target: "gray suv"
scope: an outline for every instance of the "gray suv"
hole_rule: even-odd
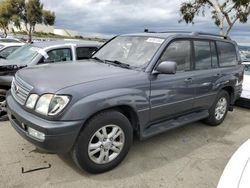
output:
[[[55,153],[71,152],[74,161],[80,168],[92,173],[98,173],[110,170],[117,166],[125,157],[128,152],[134,137],[145,139],[163,132],[200,120],[212,126],[216,126],[222,123],[226,116],[228,111],[232,111],[235,100],[240,96],[242,89],[243,71],[236,43],[228,38],[204,33],[173,33],[169,32],[161,33],[146,33],[130,34],[118,36],[109,41],[94,54],[90,60],[86,60],[80,63],[69,63],[54,65],[48,65],[26,68],[18,71],[12,83],[11,91],[7,95],[8,114],[11,124],[19,134],[39,148]]]

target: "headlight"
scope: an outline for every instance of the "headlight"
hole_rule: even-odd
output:
[[[70,97],[65,95],[57,95],[49,94],[45,94],[41,96],[38,101],[35,108],[35,111],[41,114],[46,115],[52,116],[56,115],[62,111],[66,106],[69,102],[70,101]]]
[[[32,109],[34,109],[36,103],[39,97],[37,94],[31,94],[28,99],[26,103],[26,107]]]
[[[49,106],[52,99],[54,95],[52,94],[45,94],[41,96],[38,101],[36,106],[35,111],[39,113],[44,115],[48,115]]]
[[[48,115],[53,116],[57,114],[63,110],[69,102],[70,100],[69,96],[55,95],[52,100],[49,107],[48,114]]]

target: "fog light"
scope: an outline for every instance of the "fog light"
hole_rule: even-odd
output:
[[[45,139],[45,134],[36,130],[32,128],[28,127],[28,131],[29,135],[42,141],[46,140]]]

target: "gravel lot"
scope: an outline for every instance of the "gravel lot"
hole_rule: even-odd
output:
[[[76,168],[68,155],[61,156],[41,153],[32,145],[19,136],[10,125],[9,122],[0,122],[0,187],[65,187],[110,187],[151,187],[184,188],[215,188],[222,172],[229,159],[236,149],[250,137],[250,110],[237,107],[233,113],[229,113],[224,123],[218,127],[209,127],[199,122],[162,134],[142,142],[135,141],[125,161],[117,168],[110,172],[98,175],[93,175],[82,172]],[[51,168],[27,173],[21,173],[26,171],[43,167],[47,167],[51,164]]]

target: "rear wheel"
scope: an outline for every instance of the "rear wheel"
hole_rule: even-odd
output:
[[[209,111],[209,116],[206,120],[205,118],[205,123],[206,123],[211,126],[217,126],[221,124],[224,120],[227,114],[229,107],[229,100],[230,98],[228,92],[222,90],[218,95],[213,105]]]
[[[0,89],[0,121],[7,121],[8,119],[6,107],[6,90]]]
[[[78,138],[72,151],[72,155],[73,159],[78,166],[83,169],[91,173],[99,173],[103,172],[108,171],[114,168],[124,159],[127,154],[132,143],[133,137],[133,130],[131,125],[128,119],[121,113],[117,111],[105,111],[93,117],[86,125],[86,126],[80,134]]]

